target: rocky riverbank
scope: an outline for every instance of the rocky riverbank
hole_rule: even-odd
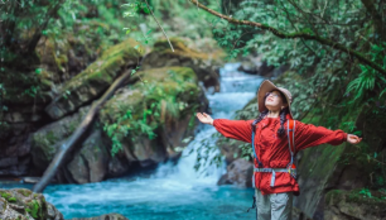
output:
[[[218,91],[218,69],[222,63],[223,52],[218,48],[211,53],[202,52],[187,46],[183,39],[173,38],[172,42],[176,52],[171,52],[165,40],[157,41],[147,54],[133,39],[128,39],[106,50],[79,73],[62,81],[57,78],[52,70],[52,63],[47,54],[40,61],[42,67],[39,74],[34,75],[34,80],[25,79],[23,83],[37,86],[41,89],[34,99],[23,99],[16,91],[8,96],[7,102],[9,110],[1,118],[6,122],[1,124],[3,131],[1,137],[0,176],[7,177],[41,176],[57,150],[76,129],[94,101],[99,99],[116,78],[125,72],[135,68],[139,69],[123,87],[105,104],[92,128],[85,132],[75,152],[73,152],[53,181],[60,183],[78,183],[97,182],[110,177],[118,177],[133,171],[131,167],[148,167],[170,159],[177,159],[187,142],[181,140],[192,137],[196,122],[193,112],[197,110],[209,112],[208,102],[202,90],[212,87]],[[10,77],[4,84],[9,88],[15,83]]]

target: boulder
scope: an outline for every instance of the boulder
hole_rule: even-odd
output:
[[[221,60],[225,54],[220,50],[216,50],[213,52],[200,52],[188,47],[185,42],[181,39],[177,38],[171,38],[171,42],[175,50],[176,51],[172,52],[168,43],[167,40],[160,40],[155,43],[153,51],[146,55],[143,60],[142,69],[144,70],[152,68],[172,66],[177,66],[188,67],[192,68],[197,75],[199,81],[203,82],[205,87],[214,87],[216,91],[219,91],[219,79],[218,69],[222,64]]]
[[[7,220],[13,220],[15,219],[26,220],[30,219],[35,220],[64,220],[63,215],[51,204],[46,201],[43,194],[35,193],[27,189],[21,188],[13,188],[15,189],[8,190],[0,189],[0,219]]]
[[[108,171],[109,154],[106,148],[107,145],[103,139],[101,130],[95,130],[83,143],[80,151],[77,152],[71,161],[67,164],[67,168],[72,177],[76,183],[81,183],[98,182],[102,181],[105,177]]]
[[[28,167],[30,163],[31,159],[30,154],[30,146],[29,133],[33,130],[34,126],[29,123],[19,123],[11,124],[0,122],[0,172],[0,176],[20,176],[28,174]]]
[[[253,163],[247,161],[243,159],[239,158],[240,159],[237,159],[227,166],[227,173],[222,176],[218,182],[218,185],[229,184],[233,184],[239,187],[252,187],[252,185]]]
[[[138,82],[129,87],[121,89],[106,104],[100,113],[100,119],[110,136],[113,142],[118,141],[126,157],[130,161],[136,161],[140,162],[142,166],[146,166],[164,161],[169,158],[176,157],[178,153],[177,147],[183,147],[181,140],[193,132],[189,129],[195,110],[202,108],[207,108],[207,102],[202,102],[203,92],[198,84],[196,75],[192,69],[185,67],[165,67],[163,68],[155,68],[137,72],[132,79],[139,79],[143,82]],[[110,129],[114,129],[118,128],[120,129],[109,131]],[[143,111],[147,108],[147,112]]]
[[[363,189],[355,189],[350,191],[336,190],[332,190],[328,192],[325,196],[324,207],[324,219],[339,220],[349,220],[353,219],[366,220],[386,220],[386,196],[384,193],[383,195],[378,192],[367,190]]]
[[[108,175],[122,174],[128,172],[128,166],[123,164],[127,163],[126,159],[118,158],[111,158],[109,151],[109,144],[108,140],[102,133],[101,129],[93,128],[91,132],[86,132],[82,141],[77,151],[71,156],[66,166],[57,174],[58,182],[65,183],[79,183],[98,182],[103,180]],[[76,129],[89,109],[89,105],[82,108],[76,113],[70,116],[67,116],[60,120],[43,127],[31,135],[31,153],[33,161],[34,169],[37,175],[41,175],[48,166],[59,148]],[[110,169],[113,173],[110,174]]]
[[[121,73],[138,64],[141,54],[138,50],[133,47],[137,44],[131,39],[129,39],[119,44],[118,44],[103,52],[102,56],[100,57],[83,71],[64,84],[60,89],[54,100],[47,106],[45,110],[52,119],[56,120],[64,116],[77,110],[81,106],[86,104],[100,96],[113,82]]]
[[[60,146],[75,130],[81,122],[83,117],[89,109],[88,105],[87,107],[82,108],[76,113],[70,116],[65,117],[60,120],[47,125],[41,128],[36,132],[31,134],[31,154],[35,168],[39,169],[41,172],[45,170],[53,158]]]
[[[106,103],[100,113],[99,123],[103,126],[97,126],[86,132],[76,151],[69,159],[65,167],[60,170],[57,175],[57,181],[64,183],[79,183],[98,182],[106,178],[120,176],[128,172],[132,161],[140,163],[143,167],[165,161],[169,158],[174,158],[178,157],[182,147],[187,144],[180,141],[193,133],[191,127],[194,110],[200,108],[207,108],[207,102],[202,102],[203,92],[198,85],[197,78],[192,69],[183,67],[164,67],[166,68],[153,69],[137,72],[131,81],[131,85],[120,90]],[[77,113],[63,118],[53,123],[46,125],[30,136],[33,163],[41,175],[50,163],[58,149],[75,130],[81,122],[90,107],[88,106],[79,109]],[[123,127],[113,133],[121,136],[117,139],[107,137],[108,131],[102,132],[102,127],[117,124]],[[140,122],[144,120],[144,106],[148,109],[152,108],[153,114],[145,115],[146,125],[141,125],[150,127],[138,127]],[[114,149],[114,141],[118,141],[123,150],[112,156]],[[128,128],[132,125],[135,129],[130,131],[129,135],[122,133],[122,128]],[[131,111],[132,120],[123,120],[128,111]],[[149,138],[148,132],[155,132],[156,138]],[[149,82],[144,85],[139,79]]]

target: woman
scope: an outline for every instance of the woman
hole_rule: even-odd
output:
[[[339,145],[346,141],[352,144],[357,144],[363,139],[354,135],[346,133],[340,129],[333,131],[321,126],[317,127],[311,124],[306,124],[294,119],[290,109],[290,105],[292,101],[292,95],[287,89],[275,86],[271,81],[265,80],[261,85],[258,92],[258,103],[260,115],[256,120],[241,120],[213,119],[206,113],[197,113],[198,119],[203,123],[213,125],[224,137],[235,139],[253,144],[255,157],[254,159],[255,171],[252,179],[254,183],[256,200],[257,216],[258,220],[275,219],[292,219],[292,213],[293,195],[299,195],[299,186],[294,177],[288,169],[289,167],[295,169],[292,164],[293,155],[290,150],[295,148],[295,152],[311,147],[327,143],[333,145]],[[289,146],[289,141],[287,131],[287,121],[295,124],[294,131],[294,143]],[[254,144],[252,141],[252,134],[254,131]]]

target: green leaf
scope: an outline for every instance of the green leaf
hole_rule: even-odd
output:
[[[144,9],[143,7],[143,11],[147,14],[150,14],[150,10],[146,7]]]

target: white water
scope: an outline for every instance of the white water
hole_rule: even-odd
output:
[[[201,168],[205,174],[195,173],[194,166],[197,156],[195,152],[200,146],[200,141],[211,136],[216,131],[213,126],[201,124],[194,139],[183,152],[182,156],[176,166],[169,163],[160,165],[150,178],[139,177],[135,178],[120,178],[107,180],[102,182],[78,185],[72,184],[50,185],[44,192],[47,201],[55,205],[64,215],[66,219],[77,217],[90,217],[113,212],[123,214],[131,220],[146,219],[254,219],[254,212],[246,213],[245,210],[251,205],[253,189],[241,189],[231,186],[217,186],[216,184],[221,175],[225,173],[225,165],[219,168],[214,165],[207,165]],[[227,64],[220,70],[221,80],[221,93],[207,94],[209,100],[213,118],[225,118],[230,119],[234,117],[235,111],[240,109],[255,96],[256,90],[264,78],[249,75],[235,71],[240,64]],[[194,153],[189,154],[190,149],[194,149]],[[209,156],[213,157],[216,151]],[[15,186],[5,188],[17,187]]]

